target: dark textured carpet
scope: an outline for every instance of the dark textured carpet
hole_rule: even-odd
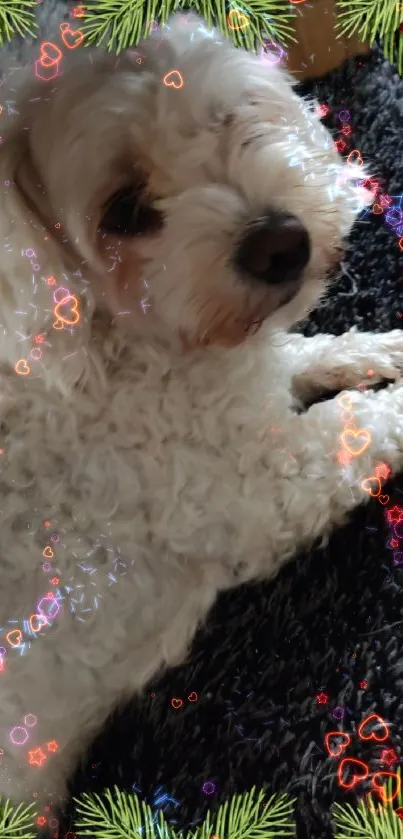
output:
[[[353,801],[337,783],[335,760],[328,757],[324,748],[325,733],[340,727],[353,734],[367,713],[375,710],[391,724],[389,744],[401,761],[403,738],[403,627],[394,624],[403,618],[403,568],[393,564],[385,513],[380,504],[375,501],[357,512],[349,526],[334,535],[327,549],[298,557],[271,584],[243,587],[221,597],[195,642],[187,663],[165,674],[149,688],[144,697],[113,718],[92,749],[85,772],[74,778],[73,793],[113,785],[136,789],[157,806],[160,795],[168,794],[161,804],[170,820],[183,827],[200,822],[209,806],[215,808],[229,796],[257,785],[271,791],[288,790],[297,797],[298,837],[331,837],[330,807],[333,801]],[[339,108],[349,109],[354,133],[346,152],[357,147],[382,182],[385,191],[396,197],[403,189],[403,82],[376,51],[368,60],[352,61],[308,89],[332,109],[325,124],[340,129]],[[403,316],[402,257],[396,234],[386,225],[384,216],[369,215],[355,226],[342,278],[325,305],[315,313],[304,330],[310,335],[319,330],[340,333],[355,323],[361,329],[386,330],[400,326],[399,311]],[[352,754],[370,763],[372,773],[382,768],[380,760],[385,744],[361,743],[354,737]],[[386,487],[392,502],[403,504],[403,484],[397,482]],[[173,698],[184,699],[182,708],[171,707]],[[317,701],[319,691],[328,696],[326,705]],[[336,706],[345,717],[340,721],[332,715]]]

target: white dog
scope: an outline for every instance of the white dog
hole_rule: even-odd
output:
[[[272,576],[296,551],[326,537],[354,507],[369,498],[360,485],[381,459],[395,472],[403,466],[403,387],[395,383],[379,393],[354,391],[344,397],[351,443],[363,451],[344,466],[339,461],[343,409],[335,398],[298,413],[295,409],[318,391],[358,386],[363,380],[398,379],[403,365],[402,333],[306,337],[285,333],[315,305],[363,200],[362,171],[343,164],[313,110],[294,93],[289,77],[267,59],[235,49],[193,17],[177,18],[138,49],[117,57],[98,50],[77,50],[63,57],[58,78],[47,82],[26,71],[17,87],[16,73],[8,80],[18,113],[4,118],[0,162],[3,196],[0,225],[3,246],[0,270],[1,455],[0,652],[0,793],[15,799],[61,800],[73,765],[116,703],[140,690],[160,668],[179,662],[219,591],[243,581]]]

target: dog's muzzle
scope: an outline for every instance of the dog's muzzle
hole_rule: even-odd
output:
[[[307,231],[300,221],[295,216],[285,213],[277,213],[268,211],[248,225],[236,248],[234,260],[237,269],[245,281],[262,283],[269,287],[276,287],[284,293],[285,302],[289,300],[297,293],[301,285],[303,271],[309,261],[310,255],[310,239]]]

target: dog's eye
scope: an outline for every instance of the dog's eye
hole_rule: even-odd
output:
[[[163,214],[149,204],[145,203],[143,197],[131,187],[126,187],[113,194],[105,204],[99,230],[107,233],[126,236],[132,236],[153,233],[160,229],[163,224]]]

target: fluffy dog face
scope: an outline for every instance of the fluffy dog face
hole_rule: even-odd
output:
[[[358,183],[363,171],[343,164],[329,135],[308,105],[294,94],[290,78],[267,59],[236,50],[192,16],[180,16],[139,47],[118,57],[96,51],[77,51],[45,97],[43,81],[38,81],[40,95],[27,94],[21,105],[25,150],[16,166],[15,182],[25,201],[50,231],[60,221],[65,235],[65,245],[55,245],[63,264],[86,268],[95,305],[106,305],[116,316],[123,314],[126,327],[177,336],[185,347],[213,344],[233,346],[243,342],[265,322],[272,328],[287,328],[306,314],[322,293],[327,272],[336,263],[343,239],[366,198]]]

